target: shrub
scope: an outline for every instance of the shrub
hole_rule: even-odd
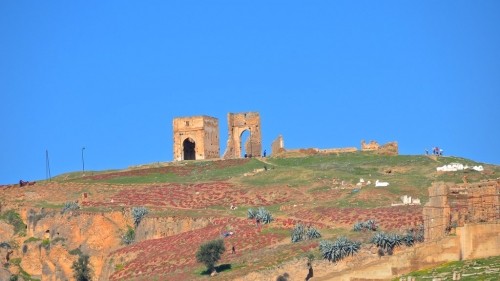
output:
[[[25,224],[18,213],[13,210],[8,210],[0,216],[0,219],[4,220],[8,223],[14,226],[14,232],[20,236],[25,236],[26,234],[26,229],[27,225]]]
[[[301,223],[297,223],[299,224],[296,224],[292,232],[291,239],[292,243],[298,242],[304,240],[310,240],[314,239],[322,237],[321,236],[321,235],[317,229],[313,227],[309,227],[305,228]]]
[[[279,275],[276,280],[277,281],[286,281],[290,280],[287,278],[289,278],[289,274],[285,272],[283,275]]]
[[[59,242],[63,242],[67,240],[66,238],[62,237],[55,237],[57,238],[53,239],[51,243],[54,244],[58,243]]]
[[[128,227],[127,231],[126,232],[121,238],[123,244],[129,245],[133,243],[135,239],[135,231],[132,227]]]
[[[81,248],[76,248],[74,249],[69,251],[69,254],[72,255],[76,255],[81,256],[83,254],[80,249]]]
[[[14,265],[19,266],[22,260],[21,258],[11,258],[9,262]]]
[[[61,212],[62,213],[67,213],[65,212],[76,210],[80,208],[78,204],[79,203],[73,202],[75,201],[70,201],[65,203]]]
[[[90,281],[91,279],[92,273],[92,269],[90,268],[89,261],[89,256],[87,255],[80,255],[77,261],[74,262],[71,268],[73,269],[74,273],[73,275],[77,281]]]
[[[323,258],[328,260],[332,262],[337,262],[341,260],[350,255],[353,255],[358,252],[361,246],[361,242],[351,241],[344,237],[339,237],[338,239],[332,242],[327,240],[320,241],[319,247],[322,254]]]
[[[0,248],[9,249],[11,249],[12,248],[10,244],[6,242],[1,242],[0,244]]]
[[[48,239],[43,239],[40,245],[40,246],[45,248],[47,250],[51,249],[50,248],[50,239],[46,238]]]
[[[197,261],[203,263],[207,267],[207,271],[210,272],[214,270],[216,264],[219,260],[221,256],[225,251],[224,240],[220,239],[209,241],[201,245],[199,249],[196,254]]]
[[[28,216],[27,216],[29,224],[35,227],[38,222],[48,214],[43,211],[43,208],[40,213],[36,213],[33,209],[30,209],[28,212]]]
[[[31,237],[27,239],[23,242],[24,244],[33,242],[37,242],[43,239],[40,238],[32,237]]]
[[[134,221],[134,226],[137,228],[144,216],[145,216],[150,212],[144,207],[133,207],[132,210],[132,214]]]

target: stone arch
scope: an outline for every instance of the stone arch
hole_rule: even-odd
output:
[[[251,139],[251,132],[249,129],[246,129],[242,130],[239,137],[240,141],[239,143],[240,151],[240,157],[245,157],[245,155],[249,158],[252,154],[253,153],[251,144],[250,146],[249,144]],[[248,150],[247,147],[250,147]]]
[[[228,113],[228,138],[226,150],[223,159],[241,158],[241,136],[244,131],[248,130],[250,134],[248,141],[243,144],[245,151],[249,151],[254,157],[260,157],[262,150],[261,137],[260,116],[258,112],[248,112],[244,113]]]
[[[183,142],[183,159],[186,160],[196,160],[196,142],[191,138],[186,138]]]

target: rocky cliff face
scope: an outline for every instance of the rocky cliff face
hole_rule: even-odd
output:
[[[8,270],[13,274],[24,272],[34,278],[45,280],[71,280],[73,275],[71,266],[78,257],[76,253],[80,252],[90,256],[90,262],[96,277],[100,276],[108,253],[120,247],[120,238],[127,224],[125,215],[119,212],[101,213],[91,213],[73,212],[62,214],[60,212],[40,210],[36,211],[30,209],[21,211],[21,216],[27,225],[25,237],[14,237],[11,225],[0,224],[0,238],[4,241],[9,241],[12,253],[9,258],[12,265]],[[6,259],[6,254],[2,252],[2,258]]]
[[[26,236],[22,237],[16,236],[12,225],[0,220],[0,241],[9,241],[9,247],[0,247],[0,256],[5,263],[7,258],[10,260],[8,269],[0,272],[1,280],[8,280],[11,274],[26,274],[36,279],[53,281],[73,279],[72,265],[78,258],[78,253],[83,253],[90,256],[90,263],[94,273],[95,280],[108,280],[109,276],[115,271],[114,264],[110,258],[110,253],[124,246],[121,242],[121,238],[129,226],[133,225],[129,212],[115,212],[97,213],[76,211],[65,213],[54,211],[26,209],[20,212],[21,216],[26,224]],[[211,221],[206,218],[172,217],[145,217],[135,231],[136,235],[136,242],[174,235],[207,226]]]
[[[152,239],[159,238],[170,236],[189,231],[205,227],[210,223],[209,219],[205,218],[176,217],[147,217],[142,220],[140,224],[136,230],[136,242]]]

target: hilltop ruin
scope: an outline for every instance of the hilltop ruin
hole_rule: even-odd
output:
[[[220,158],[219,133],[218,118],[203,115],[203,116],[180,117],[173,119],[173,161],[191,160],[214,159]],[[242,113],[228,113],[228,133],[227,148],[222,158],[229,159],[241,158],[242,151],[244,150],[246,155],[250,157],[261,157],[262,145],[260,122],[260,116],[258,112],[246,112]],[[246,132],[249,132],[249,137],[243,145],[242,135]]]

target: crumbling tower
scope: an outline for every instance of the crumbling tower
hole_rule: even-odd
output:
[[[206,116],[193,116],[191,117],[184,117],[174,118],[173,123],[173,161],[189,160],[211,159],[220,157],[219,135],[219,127],[217,118]]]

